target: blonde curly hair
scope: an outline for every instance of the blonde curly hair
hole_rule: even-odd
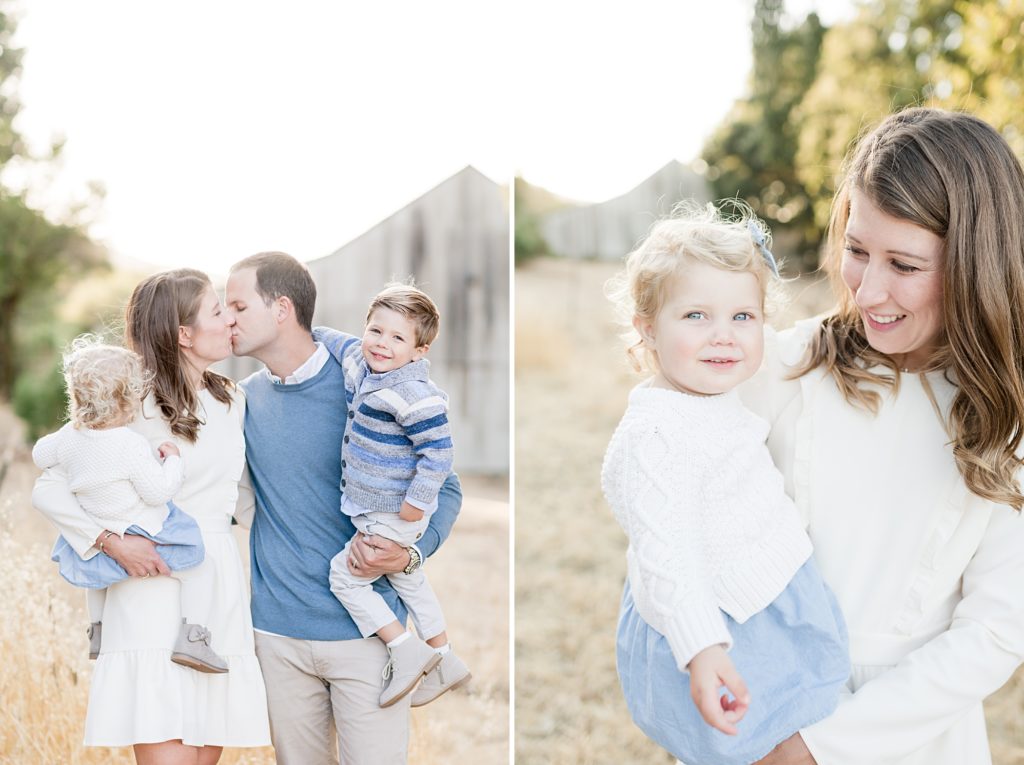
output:
[[[151,375],[145,371],[140,356],[125,348],[104,343],[100,337],[87,334],[74,339],[63,358],[63,372],[67,388],[69,420],[75,428],[103,429],[132,419],[149,387]]]
[[[771,247],[770,232],[745,204],[738,200],[727,200],[716,205],[688,200],[677,205],[670,216],[656,222],[645,239],[626,256],[624,269],[605,283],[605,294],[614,305],[618,321],[626,329],[622,336],[627,343],[627,357],[636,372],[657,371],[657,360],[632,326],[635,318],[651,321],[657,316],[675,279],[685,273],[686,267],[694,263],[702,263],[722,270],[753,273],[761,286],[765,314],[770,315],[784,301],[781,280],[775,276],[754,238],[756,233],[766,249]]]

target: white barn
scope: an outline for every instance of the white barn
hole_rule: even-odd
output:
[[[509,220],[506,191],[472,167],[466,167],[332,254],[306,263],[317,285],[318,293],[314,323],[361,335],[368,301],[389,281],[411,277],[433,298],[441,314],[440,335],[430,349],[431,378],[448,393],[457,472],[500,475],[508,473],[510,425]],[[224,372],[239,379],[259,367],[252,359],[231,359]]]
[[[711,200],[711,190],[704,178],[674,159],[629,192],[602,203],[562,208],[542,216],[540,222],[541,233],[552,252],[557,255],[573,258],[620,259],[630,252],[658,218],[670,213],[674,205],[683,199],[694,199],[704,202]]]

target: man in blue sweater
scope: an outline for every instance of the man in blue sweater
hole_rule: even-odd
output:
[[[311,331],[316,289],[306,267],[286,254],[271,252],[251,256],[233,266],[226,288],[226,304],[233,317],[233,353],[255,357],[266,366],[241,382],[247,401],[245,424],[246,454],[257,504],[251,532],[252,613],[257,653],[266,683],[272,738],[280,765],[336,764],[379,765],[406,763],[409,725],[409,698],[388,708],[380,708],[381,669],[389,660],[383,642],[373,637],[364,639],[349,614],[329,590],[330,560],[354,537],[350,555],[352,571],[367,577],[414,570],[446,539],[462,503],[457,476],[449,475],[438,497],[438,507],[418,545],[406,548],[383,538],[358,535],[349,518],[340,512],[341,450],[348,410],[340,357],[344,346],[328,347]],[[403,624],[407,613],[384,575],[374,585]]]

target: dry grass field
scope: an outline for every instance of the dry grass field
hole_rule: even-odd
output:
[[[516,445],[515,604],[516,608],[515,735],[516,765],[644,763],[669,763],[673,760],[632,726],[617,681],[614,656],[617,610],[625,573],[625,537],[605,505],[599,487],[600,466],[607,442],[624,408],[628,391],[638,380],[627,367],[610,308],[602,293],[603,282],[616,271],[615,265],[545,259],[516,270]],[[1024,765],[1024,669],[985,704],[995,765]],[[828,304],[827,290],[821,284],[791,287],[791,308],[774,322],[779,328]]]
[[[48,555],[55,531],[29,504],[29,493],[37,472],[23,449],[0,488],[0,581],[4,582],[6,614],[0,625],[0,765],[71,765],[133,763],[130,749],[85,748],[81,746],[91,667],[86,655],[84,595],[60,579]],[[508,641],[509,511],[507,481],[464,479],[466,499],[456,530],[440,554],[430,561],[430,579],[445,608],[453,641],[474,671],[471,684],[413,712],[410,763],[421,765],[458,762],[504,765],[508,760],[509,680]],[[222,765],[270,765],[275,762],[272,748],[225,750]],[[0,407],[0,437],[16,426],[8,412]],[[241,530],[235,532],[247,561],[246,536]]]

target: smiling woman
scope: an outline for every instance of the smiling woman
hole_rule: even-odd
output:
[[[913,223],[885,213],[863,192],[850,190],[850,213],[845,234],[847,243],[844,247],[840,274],[861,313],[866,338],[871,346],[893,358],[903,372],[922,370],[941,344],[944,242],[939,236]]]
[[[801,322],[780,336],[765,373],[744,393],[749,404],[772,423],[769,445],[808,527],[825,579],[834,590],[849,626],[852,669],[845,694],[834,714],[794,735],[763,761],[772,765],[873,762],[897,765],[955,765],[991,762],[981,700],[998,689],[1024,660],[1024,536],[1020,460],[1024,422],[1024,324],[1018,307],[1024,302],[1024,226],[1017,213],[1024,205],[1024,172],[1006,142],[991,126],[969,115],[919,108],[896,113],[863,139],[851,158],[833,208],[828,256],[839,306],[831,316]]]

